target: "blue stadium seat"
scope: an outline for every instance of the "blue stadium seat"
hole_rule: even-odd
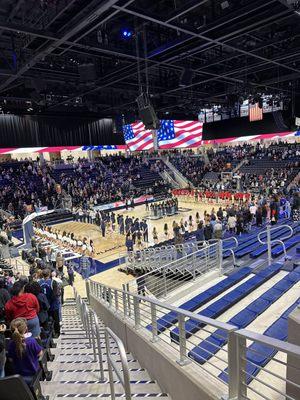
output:
[[[240,329],[250,324],[257,316],[257,314],[253,311],[247,308],[246,308],[232,318],[231,318],[229,323],[230,323],[237,326]]]
[[[194,297],[180,306],[178,307],[192,312],[223,292],[233,286],[242,279],[249,275],[253,271],[248,267],[243,267],[218,283],[210,288]],[[173,312],[171,312],[158,319],[158,332],[161,333],[170,327],[178,321],[177,314]],[[151,325],[148,325],[146,328],[151,331]],[[211,316],[210,314],[205,316]]]
[[[267,309],[271,304],[271,302],[263,297],[265,296],[263,294],[262,296],[253,301],[253,302],[246,307],[246,310],[248,310],[256,314],[255,318]],[[249,324],[247,324],[243,326],[247,326]]]
[[[281,267],[281,264],[277,263],[274,265],[270,266],[259,272],[261,276],[255,276],[249,279],[249,280],[238,287],[218,300],[211,304],[205,309],[198,313],[200,315],[204,315],[204,312],[208,311],[210,315],[206,315],[212,318],[216,318],[220,315],[226,311],[236,303],[245,297],[255,289],[277,273]],[[185,323],[188,328],[186,334],[186,338],[188,338],[198,331],[204,325],[200,323],[198,324],[189,324],[189,320]],[[174,328],[170,333],[171,339],[176,342],[180,341],[179,340],[179,328]]]
[[[261,314],[280,297],[282,296],[284,292],[293,286],[296,282],[288,279],[288,276],[294,272],[292,272],[281,280],[270,289],[255,300],[243,310],[230,319],[227,323],[237,326],[240,329],[245,328]],[[219,350],[216,347],[214,352],[211,348],[209,352],[205,351],[207,345],[205,341],[201,341],[197,347],[193,348],[189,354],[189,355],[193,354],[193,359],[198,362],[203,363]],[[266,330],[265,334],[269,334],[269,336],[275,337],[276,334],[278,338],[282,337],[282,332],[286,331],[282,322],[278,322],[273,328],[273,324],[269,329],[271,330]],[[210,338],[220,332],[220,335],[223,336],[223,341],[225,345],[227,341],[226,333],[218,330],[206,339],[210,342]],[[289,308],[282,316],[282,321],[285,321],[285,319],[290,312]],[[282,290],[274,289],[276,285]],[[298,281],[300,281],[300,275],[298,275]],[[200,350],[196,350],[198,346]],[[278,332],[274,331],[278,330]]]
[[[287,250],[294,246],[300,242],[300,235],[297,235],[291,238],[286,241],[284,241],[286,250]],[[277,257],[282,254],[283,254],[283,247],[280,245],[279,245],[272,249],[272,257]]]
[[[253,377],[257,375],[260,370],[260,368],[265,366],[276,353],[276,350],[268,346],[255,342],[248,349],[246,357],[251,363],[247,362],[246,369],[247,374],[246,379],[248,384],[252,381]],[[290,313],[300,304],[300,298],[286,310],[263,334],[270,337],[280,340],[284,341],[287,339],[288,331],[287,318]],[[227,368],[219,376],[224,382],[228,382]],[[254,363],[255,365],[251,364]]]

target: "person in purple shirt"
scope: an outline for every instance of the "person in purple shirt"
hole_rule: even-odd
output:
[[[12,334],[12,338],[9,343],[8,350],[8,357],[12,362],[14,366],[15,373],[21,375],[24,379],[27,384],[31,383],[32,378],[39,369],[39,359],[42,355],[43,349],[31,335],[28,331],[26,319],[22,318],[17,318],[12,321],[10,326]]]

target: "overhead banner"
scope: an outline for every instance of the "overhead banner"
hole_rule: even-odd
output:
[[[286,132],[277,132],[264,134],[260,134],[259,131],[254,135],[247,136],[243,135],[227,137],[223,138],[221,134],[217,139],[203,140],[203,123],[198,121],[161,120],[161,128],[157,131],[158,147],[160,150],[173,149],[198,148],[202,145],[213,144],[232,143],[248,141],[263,140],[267,140],[279,138],[285,139],[289,137],[295,137],[297,132],[284,131]],[[138,151],[153,150],[153,135],[151,130],[147,130],[142,122],[137,122],[123,126],[124,139],[130,151]]]

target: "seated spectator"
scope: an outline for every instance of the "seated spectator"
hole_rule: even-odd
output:
[[[21,281],[16,281],[11,290],[12,298],[6,303],[5,308],[6,317],[8,322],[9,322],[17,318],[24,318],[27,322],[28,330],[32,335],[33,337],[38,338],[40,335],[40,326],[38,316],[40,310],[39,303],[35,295],[31,293],[24,293],[24,288],[26,284],[26,281],[19,280]]]
[[[39,359],[42,355],[43,350],[41,346],[37,343],[36,339],[29,334],[26,319],[22,318],[17,318],[12,321],[10,326],[12,334],[12,338],[9,343],[8,350],[8,358],[13,364],[16,373],[21,375],[24,379],[26,383],[30,383],[33,377],[39,369]]]

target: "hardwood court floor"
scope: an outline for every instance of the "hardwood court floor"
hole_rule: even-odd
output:
[[[125,237],[116,232],[107,232],[106,237],[102,238],[100,228],[94,225],[78,222],[69,222],[55,225],[55,228],[72,232],[78,237],[85,237],[94,241],[95,251],[95,258],[105,263],[117,259],[126,252],[125,243]],[[192,215],[195,223],[195,218],[196,212],[199,212],[201,218],[203,218],[203,214],[206,209],[209,213],[213,207],[217,210],[218,205],[211,203],[198,203],[179,201],[179,212],[176,216],[166,217],[159,220],[153,220],[147,219],[149,234],[149,245],[153,245],[152,231],[155,226],[157,230],[159,243],[166,240],[163,230],[166,222],[168,225],[171,239],[173,235],[172,228],[173,221],[180,222],[181,219],[186,220]],[[134,278],[118,271],[119,267],[115,267],[95,275],[91,278],[94,280],[110,286],[121,288],[123,284]],[[145,210],[145,206],[141,205],[132,210],[120,210],[117,214],[127,215],[135,218],[144,219],[148,217],[150,213]],[[75,284],[76,287],[83,296],[85,293],[85,287],[84,282],[79,274],[77,274]],[[72,296],[72,292],[68,288],[65,295]]]

